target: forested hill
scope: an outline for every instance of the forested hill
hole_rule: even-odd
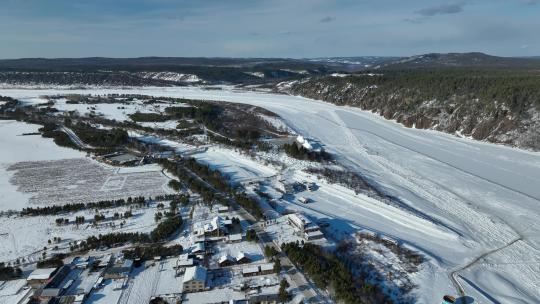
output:
[[[540,151],[540,71],[528,70],[512,70],[416,69],[404,71],[388,70],[383,71],[379,70],[373,73],[337,74],[321,77],[314,77],[294,83],[287,89],[290,93],[342,105],[356,106],[379,114],[388,119],[394,119],[408,127],[431,129],[497,143],[502,143],[523,148]]]

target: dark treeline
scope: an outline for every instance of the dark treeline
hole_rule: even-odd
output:
[[[214,104],[197,101],[192,101],[190,100],[186,102],[194,106],[188,107],[169,107],[164,110],[171,117],[175,119],[183,119],[187,118],[192,119],[199,123],[201,123],[212,129],[220,127],[220,114],[223,112],[224,108],[218,105]]]
[[[79,244],[72,247],[72,250],[78,249],[83,250],[95,249],[103,246],[108,247],[112,247],[129,242],[132,243],[149,243],[165,241],[165,240],[173,235],[182,227],[183,223],[182,217],[178,215],[172,215],[172,212],[169,217],[162,221],[149,233],[130,232],[112,233],[97,236],[92,236]]]
[[[109,200],[104,200],[95,202],[83,203],[74,203],[62,205],[53,205],[42,207],[29,207],[25,208],[21,211],[21,215],[34,216],[53,215],[65,213],[75,212],[88,209],[105,209],[126,206],[134,206],[143,207],[148,206],[152,198],[146,198],[142,196],[137,197],[128,197],[127,199]],[[169,200],[178,201],[184,204],[184,201],[190,197],[180,194],[166,194],[164,195],[159,195],[154,197],[153,201],[165,201]]]
[[[156,245],[152,246],[148,246],[142,247],[138,246],[132,249],[126,250],[123,251],[124,257],[128,259],[141,259],[141,261],[150,260],[155,257],[160,256],[158,257],[163,257],[176,256],[182,253],[183,249],[182,245],[176,244],[178,245],[166,246]]]
[[[20,278],[22,275],[22,271],[21,269],[17,267],[7,266],[2,262],[0,262],[0,280],[6,280],[4,281]]]
[[[375,304],[392,303],[391,299],[384,294],[377,286],[368,283],[354,277],[348,268],[332,253],[324,252],[320,246],[309,244],[300,245],[295,243],[282,244],[282,249],[296,266],[305,272],[314,282],[320,289],[329,289],[334,294],[336,298],[348,304]]]
[[[180,229],[183,223],[181,216],[171,216],[160,222],[156,228],[150,233],[150,237],[152,241],[156,242],[164,240],[171,236]]]
[[[259,143],[255,140],[260,136],[260,132],[256,130],[241,129],[237,131],[238,139],[232,140],[226,137],[219,136],[208,132],[207,136],[213,141],[227,146],[234,147],[241,149],[245,151],[249,150]],[[245,136],[247,137],[243,137],[239,134],[245,134],[243,133],[251,135]]]
[[[134,121],[137,122],[162,122],[166,121],[171,118],[170,117],[156,113],[145,113],[137,112],[128,116]]]
[[[218,171],[212,169],[207,165],[199,163],[193,158],[184,159],[181,164],[164,159],[159,162],[164,168],[172,173],[188,186],[191,190],[200,194],[205,201],[210,202],[214,200],[218,200],[223,204],[228,205],[227,201],[220,195],[217,195],[214,190],[208,187],[207,183],[220,192],[232,194],[237,203],[243,207],[256,218],[262,218],[263,213],[258,202],[249,197],[244,193],[235,193],[234,188],[230,185],[229,180]],[[201,178],[199,179],[193,176],[189,171]]]
[[[43,127],[38,130],[40,131],[42,136],[46,138],[52,138],[57,145],[71,148],[78,149],[77,145],[74,144],[71,140],[67,134],[59,130],[58,129],[56,124],[52,123],[45,123]]]
[[[141,207],[148,205],[148,200],[144,197],[128,197],[127,199],[109,200],[105,200],[96,202],[82,203],[74,203],[62,205],[54,205],[42,207],[29,207],[25,208],[21,211],[21,215],[34,216],[53,215],[57,214],[75,212],[87,209],[102,209],[120,207],[120,206],[137,205]]]
[[[384,71],[371,77],[366,75],[345,77],[326,77],[315,80],[338,86],[349,83],[359,87],[376,87],[376,90],[368,91],[365,100],[370,100],[376,97],[399,94],[399,98],[408,101],[402,105],[411,108],[426,100],[447,100],[460,97],[470,100],[478,99],[482,102],[491,103],[495,100],[504,103],[515,113],[525,110],[532,104],[540,108],[540,74],[536,71],[524,71],[444,69],[425,70]]]
[[[323,150],[319,152],[311,151],[308,150],[303,147],[298,147],[297,143],[287,144],[283,145],[283,150],[290,156],[297,159],[313,161],[322,162],[331,160],[332,158],[330,154]]]
[[[81,122],[69,126],[77,135],[84,143],[97,147],[113,148],[128,143],[129,137],[127,131],[123,129],[117,128],[113,128],[112,130],[100,129],[94,127],[86,123]]]
[[[78,249],[87,250],[98,248],[103,246],[108,247],[113,247],[117,245],[129,242],[132,243],[150,243],[151,241],[149,234],[136,232],[122,232],[120,233],[111,233],[103,235],[89,237],[74,248],[74,249]]]
[[[42,260],[37,262],[37,268],[55,268],[60,267],[64,265],[63,260],[64,257],[65,259],[65,255],[63,254],[58,254],[60,255],[55,255],[55,256],[49,259]]]

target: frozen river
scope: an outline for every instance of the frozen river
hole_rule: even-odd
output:
[[[415,211],[406,215],[386,209],[369,208],[369,212],[362,212],[367,206],[356,205],[336,194],[336,200],[344,201],[339,205],[351,211],[346,212],[329,204],[316,204],[312,207],[323,213],[347,218],[353,223],[387,234],[421,250],[432,258],[431,267],[419,281],[427,284],[421,287],[420,302],[428,302],[444,292],[455,292],[448,276],[452,270],[459,270],[464,288],[482,303],[497,301],[503,303],[533,303],[540,298],[540,224],[537,224],[540,217],[540,154],[502,146],[479,142],[433,131],[410,129],[359,109],[338,106],[294,96],[228,90],[206,90],[198,88],[129,88],[123,89],[62,90],[58,89],[42,90],[0,89],[0,95],[22,98],[32,102],[39,102],[38,95],[65,93],[103,94],[112,93],[135,93],[148,95],[220,100],[252,104],[266,108],[277,113],[298,133],[320,140],[341,163],[367,177],[388,193],[399,198]],[[484,257],[470,265],[477,257]]]

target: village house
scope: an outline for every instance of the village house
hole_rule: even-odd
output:
[[[204,290],[206,286],[206,282],[207,272],[206,268],[199,266],[194,266],[186,269],[183,279],[183,292],[187,293],[194,292],[199,292]]]
[[[224,254],[226,255],[221,256],[218,261],[218,265],[221,267],[226,267],[231,266],[235,264],[235,260],[230,256],[228,254]]]
[[[126,278],[129,274],[131,271],[133,267],[133,261],[128,259],[126,259],[126,260],[118,262],[118,263],[111,267],[107,269],[104,273],[104,278],[107,279],[119,279]]]
[[[241,251],[237,253],[236,259],[236,263],[241,264],[250,263],[252,261],[250,257],[245,253]]]
[[[37,287],[41,285],[47,284],[53,276],[57,271],[58,268],[44,268],[42,269],[37,269],[31,272],[27,278],[27,282],[29,286],[33,287]]]

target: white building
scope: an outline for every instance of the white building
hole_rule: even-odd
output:
[[[183,279],[183,291],[187,293],[192,292],[199,292],[204,290],[206,281],[207,273],[207,269],[203,267],[199,266],[193,266],[195,267],[190,267],[186,269]]]
[[[319,227],[316,223],[311,222],[308,218],[303,215],[298,213],[288,215],[289,223],[303,235],[304,239],[308,241],[320,239],[325,238]]]

